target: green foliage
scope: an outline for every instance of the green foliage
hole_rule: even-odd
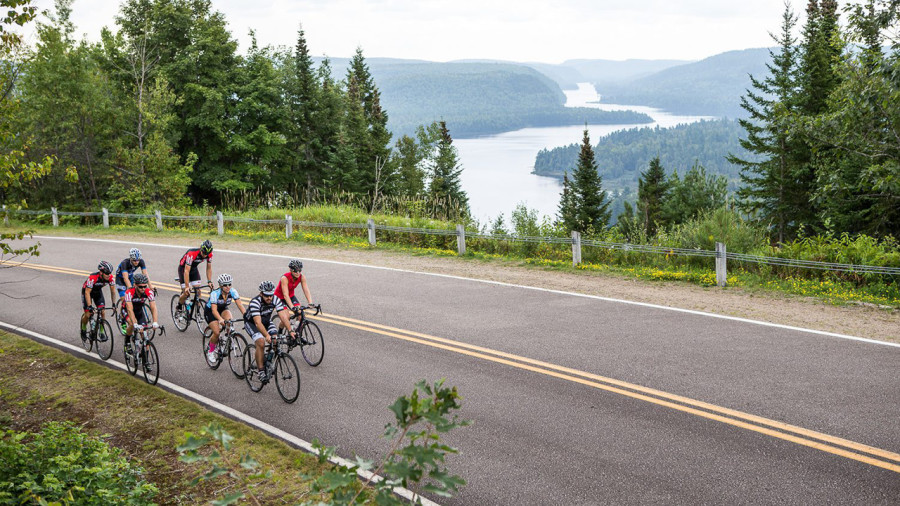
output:
[[[668,191],[660,213],[665,217],[665,224],[681,224],[705,211],[711,211],[725,206],[727,193],[727,182],[723,176],[707,175],[704,167],[696,165],[684,175],[684,179],[680,179],[676,171],[668,180]]]
[[[754,252],[767,245],[766,231],[750,221],[746,220],[736,211],[722,207],[722,208],[701,211],[696,217],[673,227],[660,235],[657,239],[660,245],[689,249],[701,249],[714,252],[716,242],[725,243],[729,251],[736,252]]]
[[[436,147],[436,152],[432,160],[429,177],[428,193],[433,200],[445,203],[441,212],[448,215],[453,205],[457,208],[458,216],[468,216],[468,196],[461,186],[461,181],[460,177],[463,169],[459,162],[459,157],[456,147],[452,145],[452,139],[445,121],[439,121],[439,136]]]
[[[197,436],[189,433],[185,435],[185,441],[176,448],[180,455],[179,460],[188,464],[202,464],[208,469],[192,481],[191,486],[226,476],[239,483],[239,490],[228,494],[212,503],[216,506],[224,506],[237,503],[241,499],[248,498],[254,505],[260,503],[253,493],[254,482],[272,477],[271,471],[259,472],[260,464],[248,454],[237,458],[233,455],[231,442],[234,438],[217,423],[213,423],[203,428]]]
[[[666,179],[664,170],[660,162],[659,155],[651,160],[647,172],[642,172],[638,184],[637,218],[644,224],[647,235],[654,235],[658,227],[663,221],[663,204],[669,202],[666,197],[670,187],[673,183],[678,184],[677,171],[672,180]]]
[[[372,488],[372,501],[379,505],[404,504],[393,492],[393,487],[403,487],[413,491],[412,505],[418,503],[418,493],[427,493],[450,498],[466,481],[448,472],[445,461],[447,455],[458,453],[456,449],[441,441],[442,436],[456,428],[470,425],[470,421],[460,420],[453,412],[459,409],[461,399],[456,388],[445,387],[443,379],[431,385],[424,380],[417,383],[411,395],[399,397],[389,408],[395,416],[395,422],[385,426],[385,437],[391,441],[390,451],[376,468],[373,462],[358,458],[349,466],[337,466],[331,471],[317,477],[305,476],[314,480],[311,488],[313,492],[331,495],[329,504],[342,505],[360,504],[367,502],[365,495],[367,489],[359,486],[356,475],[360,471],[370,471],[375,475],[383,475],[385,479],[378,481],[370,479],[363,484]],[[325,448],[315,441],[322,463],[334,455],[334,448]]]
[[[97,438],[87,435],[71,422],[51,422],[44,425],[40,433],[6,431],[0,438],[0,459],[4,464],[0,469],[0,502],[18,504],[51,504],[108,505],[112,504],[133,505],[150,504],[157,491],[156,487],[143,479],[143,470],[133,465],[123,456],[122,451]]]
[[[573,178],[569,188],[570,196],[574,205],[574,230],[584,233],[604,230],[608,225],[610,218],[609,202],[602,185],[602,177],[599,173],[597,165],[587,129],[585,129],[577,166],[573,173]]]

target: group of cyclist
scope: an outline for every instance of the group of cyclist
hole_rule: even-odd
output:
[[[199,290],[203,285],[198,266],[205,261],[207,283],[211,292],[204,308],[204,316],[212,334],[209,341],[208,358],[211,363],[216,360],[215,349],[226,321],[233,318],[230,307],[233,302],[242,314],[244,329],[253,340],[260,381],[266,380],[263,357],[266,343],[283,327],[287,329],[291,340],[298,339],[289,322],[291,311],[297,311],[301,305],[294,291],[299,285],[308,304],[313,305],[309,287],[302,273],[303,263],[298,259],[289,260],[289,271],[282,275],[277,284],[267,280],[259,284],[259,294],[251,299],[246,310],[234,285],[232,276],[224,273],[217,277],[218,287],[214,289],[212,278],[213,244],[206,239],[200,247],[187,250],[179,260],[178,277],[182,291],[175,311],[183,311],[191,290]],[[113,275],[112,265],[104,260],[99,263],[97,272],[92,273],[84,283],[82,289],[83,314],[81,322],[82,338],[85,338],[86,326],[92,312],[97,311],[104,317],[105,300],[102,289],[108,285],[113,304],[116,304],[116,293],[123,301],[119,318],[127,324],[126,337],[130,337],[136,327],[159,327],[155,291],[149,280],[146,265],[139,249],[132,247],[128,257],[121,262]],[[150,321],[146,317],[145,307],[149,309]]]

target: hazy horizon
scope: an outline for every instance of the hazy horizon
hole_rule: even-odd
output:
[[[619,1],[562,0],[551,6],[535,0],[480,2],[473,0],[348,0],[314,1],[261,0],[251,3],[238,0],[212,1],[212,8],[223,13],[233,37],[240,43],[241,53],[249,46],[249,30],[255,30],[258,45],[293,46],[301,22],[312,56],[350,57],[359,45],[367,58],[416,59],[439,62],[469,59],[558,64],[568,60],[698,60],[728,51],[772,46],[768,33],[778,29],[784,7],[783,0],[755,0],[737,3],[702,0],[665,1],[661,0],[639,0],[624,7]],[[120,3],[101,0],[74,0],[72,18],[78,35],[96,41],[103,26],[113,27]],[[53,8],[53,0],[37,0],[33,3],[42,10]],[[805,5],[793,7],[801,11]]]

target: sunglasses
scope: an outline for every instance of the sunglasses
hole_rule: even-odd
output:
[[[143,290],[148,288],[148,285],[136,285],[136,288],[142,289]]]
[[[219,285],[222,287],[229,287],[233,285],[230,283],[226,283]]]

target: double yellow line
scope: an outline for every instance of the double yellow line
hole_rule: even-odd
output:
[[[793,425],[627,382],[542,361],[430,335],[336,315],[321,315],[314,318],[329,323],[432,347],[564,380],[628,397],[755,432],[871,465],[900,474],[900,454]],[[27,263],[17,265],[31,269],[86,277],[90,272],[67,268]],[[153,282],[155,287],[177,292],[181,289],[176,284]]]

